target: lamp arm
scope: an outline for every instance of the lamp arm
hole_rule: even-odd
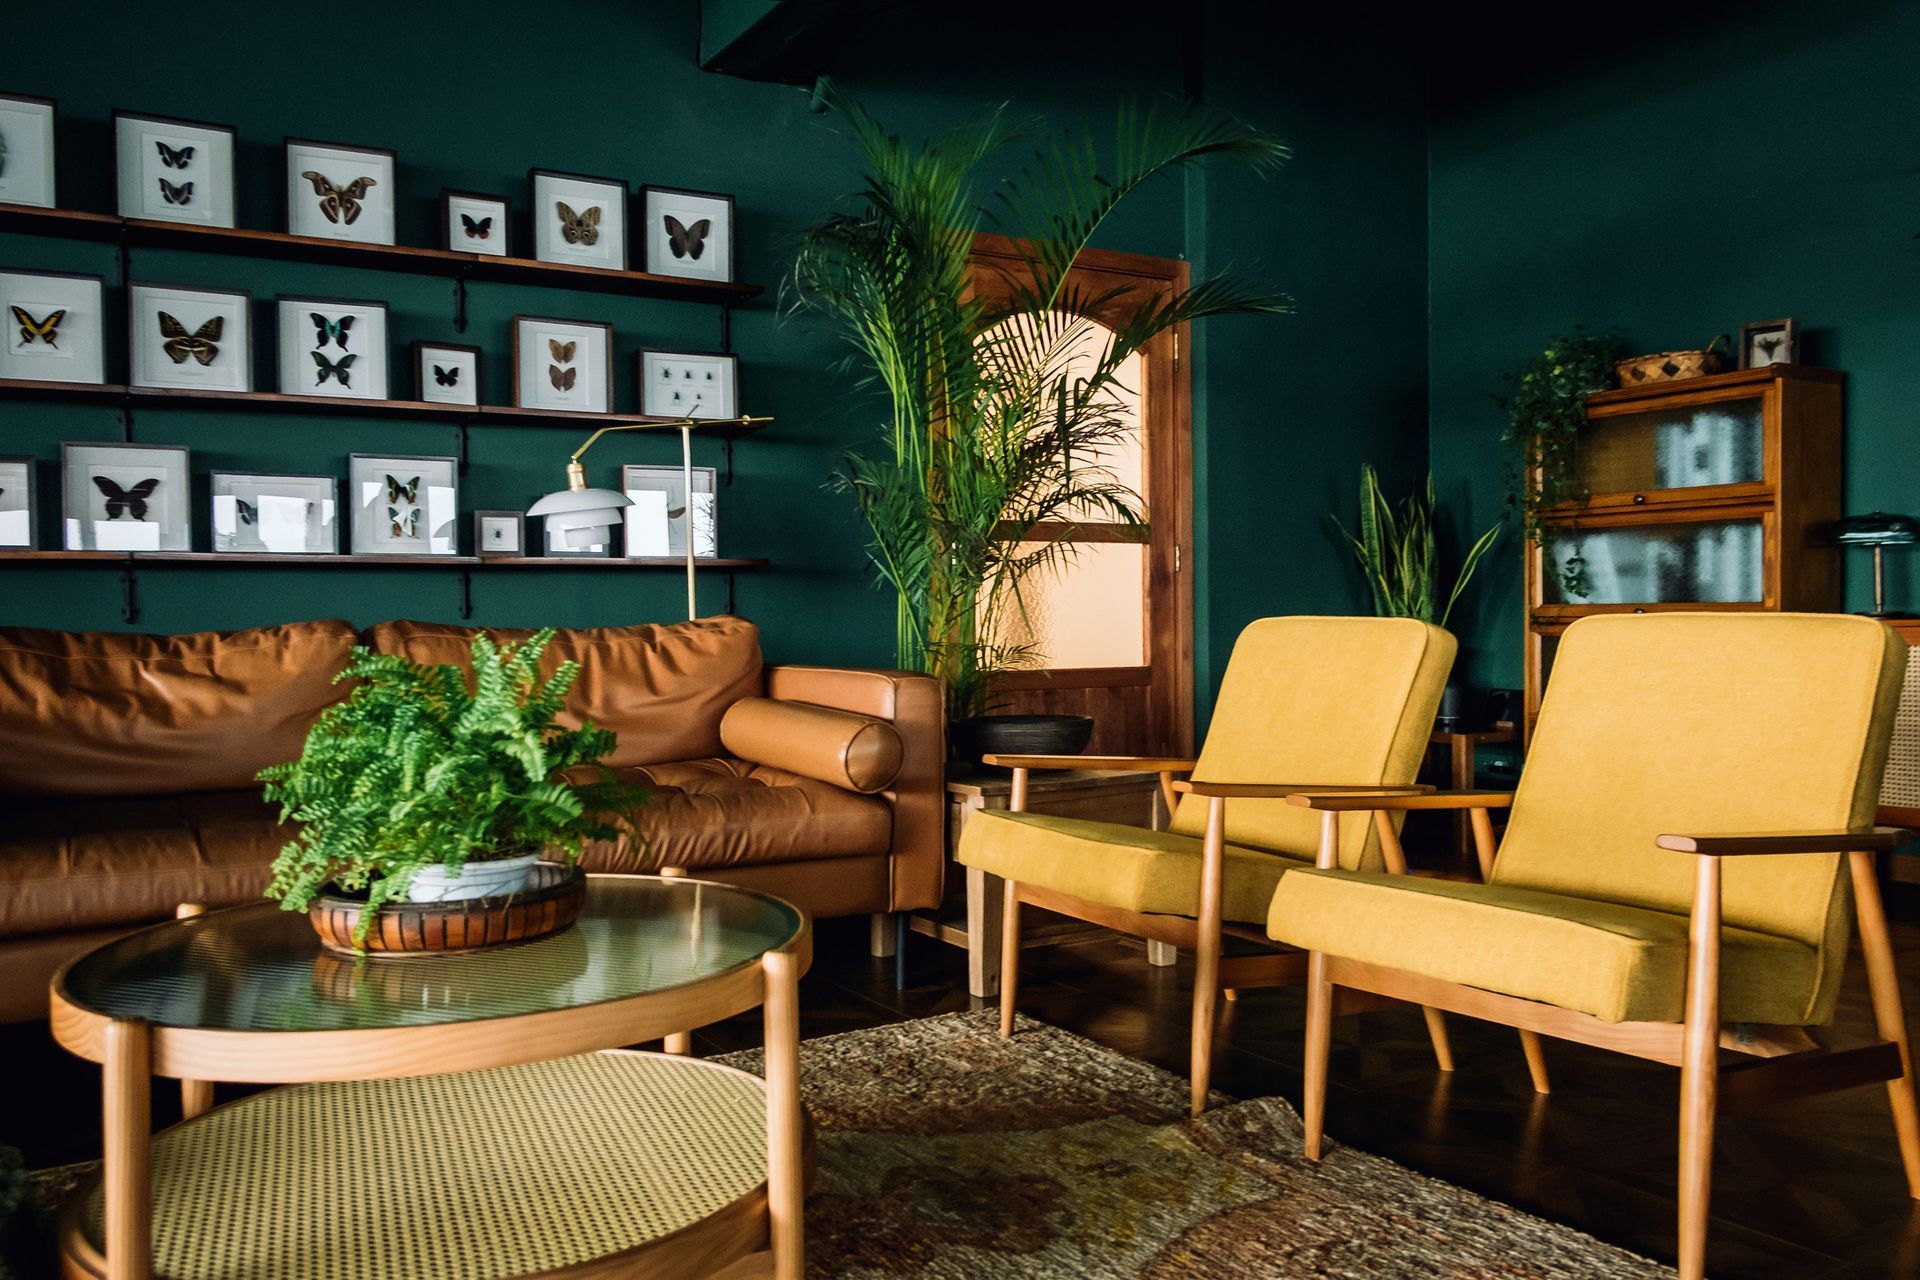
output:
[[[742,416],[726,419],[685,419],[612,424],[596,429],[570,457],[570,462],[577,462],[604,434],[626,431],[676,429],[701,426],[728,425],[748,426],[773,421],[771,417]]]

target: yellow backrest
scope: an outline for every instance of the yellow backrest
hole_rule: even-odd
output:
[[[1695,856],[1657,849],[1657,835],[1867,828],[1872,823],[1906,660],[1906,646],[1890,629],[1866,617],[1813,614],[1677,613],[1592,617],[1574,623],[1562,637],[1494,873],[1495,882],[1683,913],[1692,902]],[[1729,858],[1723,872],[1724,923],[1795,939],[1829,950],[1831,976],[1836,978],[1847,935],[1847,901],[1838,854]]]
[[[1412,782],[1430,740],[1437,708],[1456,650],[1456,640],[1443,629],[1411,619],[1306,616],[1262,619],[1249,624],[1236,641],[1194,778],[1216,782],[1382,785]],[[1278,800],[1230,800],[1226,806],[1226,838],[1233,844],[1311,858],[1318,843],[1319,815]],[[1380,865],[1379,844],[1368,813],[1341,816],[1340,865],[1373,869]],[[1175,832],[1197,836],[1204,833],[1207,805],[1203,797],[1184,797],[1170,825]]]

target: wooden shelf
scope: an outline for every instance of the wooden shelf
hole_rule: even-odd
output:
[[[0,397],[155,407],[183,406],[307,414],[440,421],[454,424],[564,426],[587,430],[610,424],[675,421],[641,414],[591,413],[494,405],[462,406],[407,400],[374,400],[297,395],[279,392],[241,392],[189,389],[132,388],[122,385],[0,379]],[[764,430],[766,424],[725,422],[694,427],[695,433],[733,440]]]
[[[133,552],[0,549],[0,562],[42,565],[103,564],[132,565],[273,565],[290,568],[312,566],[370,568],[418,567],[598,569],[661,570],[684,571],[686,560],[676,557],[494,557],[431,555],[282,554],[249,552]],[[694,559],[695,570],[751,570],[768,566],[765,558],[708,557]]]
[[[0,232],[34,235],[339,266],[460,279],[617,294],[732,306],[760,295],[761,285],[693,280],[635,271],[616,271],[520,258],[507,258],[411,246],[368,245],[244,228],[223,228],[120,217],[89,212],[0,204]]]

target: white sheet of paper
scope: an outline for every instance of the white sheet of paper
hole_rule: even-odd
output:
[[[669,554],[668,496],[663,490],[632,490],[626,492],[633,505],[626,510],[627,545],[625,553],[629,556],[665,556]]]
[[[300,552],[308,549],[308,499],[262,494],[257,500],[258,531],[263,542],[272,552]]]
[[[159,549],[160,525],[155,521],[129,521],[97,520],[93,522],[95,548],[100,550],[123,551],[150,551]]]
[[[319,509],[319,527],[324,530],[328,526],[333,524],[335,519],[335,503],[333,499],[328,498],[320,500]]]
[[[237,532],[237,497],[233,495],[225,495],[215,494],[213,498],[213,521],[215,534],[230,537]]]
[[[383,483],[379,481],[361,481],[361,497],[358,504],[362,510],[372,507],[379,501],[384,489]]]
[[[27,510],[22,509],[0,512],[0,545],[12,547],[24,547],[29,540],[30,527]]]
[[[451,487],[427,486],[427,518],[431,551],[436,554],[452,552],[452,532],[457,515],[455,498],[457,492]]]
[[[715,519],[715,494],[695,492],[691,500],[691,521],[695,556],[708,557],[717,556],[717,533]]]
[[[69,550],[79,550],[84,549],[82,534],[83,525],[79,519],[70,517],[65,519],[64,547]]]

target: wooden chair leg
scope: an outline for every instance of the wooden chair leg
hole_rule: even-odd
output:
[[[1407,875],[1407,865],[1403,846],[1390,814],[1385,810],[1374,810],[1373,822],[1381,848],[1384,863],[1390,874]],[[1444,1014],[1440,1010],[1423,1006],[1422,1010],[1438,1067],[1442,1072],[1452,1072],[1454,1065]]]
[[[1190,1114],[1197,1117],[1204,1112],[1209,1094],[1213,1036],[1217,1006],[1221,943],[1221,921],[1224,855],[1224,799],[1210,796],[1204,839],[1191,1035],[1190,1083],[1191,1093]]]
[[[1719,859],[1708,856],[1697,857],[1696,884],[1690,927],[1690,954],[1683,1048],[1680,1130],[1678,1265],[1681,1280],[1703,1280],[1709,1211],[1712,1151],[1717,1091],[1719,1028],[1718,980],[1721,933],[1721,884]]]
[[[1422,1005],[1422,1010],[1438,1068],[1441,1072],[1450,1072],[1455,1069],[1443,1011]]]
[[[1326,957],[1318,952],[1309,954],[1307,985],[1307,1011],[1305,1029],[1304,1091],[1303,1104],[1304,1152],[1309,1159],[1318,1160],[1321,1155],[1329,1058],[1333,989],[1326,972]]]
[[[1542,1095],[1550,1093],[1550,1084],[1541,1039],[1537,1032],[1522,1029],[1518,1031],[1534,1091]]]
[[[1008,879],[1004,884],[1004,910],[1001,943],[1002,947],[1000,984],[1000,1030],[1003,1037],[1011,1035],[1014,1026],[1020,944],[1019,933],[1020,905],[1017,882]]]
[[[1902,1077],[1887,1082],[1888,1094],[1910,1196],[1920,1200],[1920,1106],[1916,1105],[1915,1078],[1908,1032],[1882,900],[1871,852],[1853,852],[1848,855],[1863,954],[1865,958],[1878,1036],[1897,1046],[1902,1069]]]

